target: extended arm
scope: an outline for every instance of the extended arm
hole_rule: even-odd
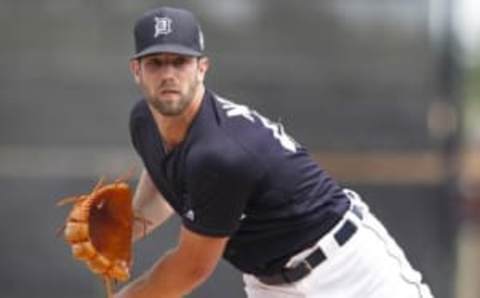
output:
[[[211,275],[223,254],[228,238],[218,238],[203,236],[190,231],[182,227],[180,233],[179,241],[177,247],[166,254],[155,263],[150,270],[147,271],[137,279],[123,289],[115,298],[153,298],[157,297],[166,298],[179,298],[189,293],[203,282]]]
[[[135,214],[148,222],[148,224],[144,225],[139,222],[134,226],[133,237],[134,240],[138,240],[165,222],[173,214],[173,210],[166,200],[158,190],[151,179],[147,171],[144,169],[141,174],[133,200],[133,207]]]

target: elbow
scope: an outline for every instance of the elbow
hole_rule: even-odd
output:
[[[188,273],[189,279],[193,285],[193,287],[196,287],[204,282],[210,277],[213,272],[215,268],[215,266],[211,266],[199,264],[194,264],[192,268],[190,269]]]

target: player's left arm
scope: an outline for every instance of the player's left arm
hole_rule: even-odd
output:
[[[156,297],[169,298],[178,298],[186,295],[205,281],[209,277],[216,267],[223,253],[229,237],[214,237],[204,236],[193,232],[182,226],[180,233],[178,246],[159,259],[151,268],[134,281],[121,290],[114,298],[152,298]]]

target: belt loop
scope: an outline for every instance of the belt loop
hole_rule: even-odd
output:
[[[351,210],[361,221],[363,218],[363,216],[362,211],[360,207],[354,204],[353,203]]]
[[[366,208],[359,194],[354,191],[350,189],[344,188],[343,191],[344,193],[350,201],[350,211],[356,215],[360,220],[363,220],[364,214],[368,209],[369,208]]]
[[[306,259],[302,260],[302,262],[308,270],[310,273],[313,269],[311,265],[308,261],[309,260]]]
[[[346,196],[352,201],[358,200],[358,194],[354,191],[350,189],[344,188],[343,191]]]

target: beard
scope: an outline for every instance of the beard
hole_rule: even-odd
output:
[[[196,91],[199,84],[199,80],[195,78],[188,86],[186,92],[180,92],[176,95],[180,98],[173,99],[167,98],[163,98],[162,95],[155,95],[155,92],[149,92],[145,86],[142,88],[144,91],[144,95],[150,105],[159,113],[164,116],[177,116],[182,114],[187,108],[193,100]]]

